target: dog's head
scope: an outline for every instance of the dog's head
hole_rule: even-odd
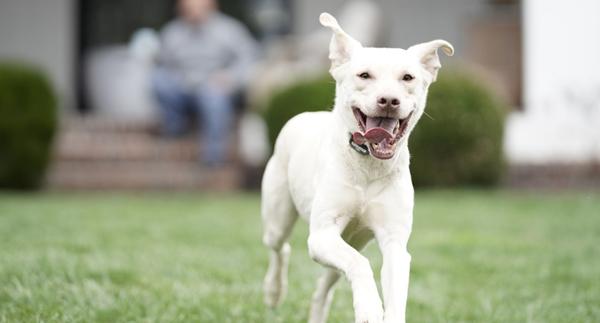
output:
[[[327,13],[321,13],[320,23],[334,31],[330,46],[331,74],[336,81],[336,107],[333,112],[340,115],[352,136],[354,141],[360,144],[367,144],[372,155],[379,159],[389,159],[395,155],[396,147],[405,142],[424,110],[429,85],[436,80],[437,72],[441,66],[437,51],[440,47],[450,57],[454,51],[451,44],[443,40],[436,40],[412,46],[408,49],[392,48],[367,48],[344,32],[334,17]]]

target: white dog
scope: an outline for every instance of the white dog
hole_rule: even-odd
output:
[[[343,274],[351,284],[356,323],[405,322],[405,314],[411,257],[407,251],[407,243],[411,232],[414,195],[409,169],[409,153],[406,140],[424,111],[429,84],[433,83],[441,65],[436,51],[441,47],[447,55],[453,55],[453,47],[447,41],[437,40],[413,46],[407,49],[365,48],[342,30],[333,16],[323,12],[320,17],[321,24],[332,29],[333,35],[330,46],[331,74],[336,81],[336,97],[333,111],[300,114],[289,121],[282,130],[276,142],[274,154],[266,167],[262,188],[262,214],[264,229],[263,241],[271,250],[269,267],[264,281],[265,301],[269,306],[277,306],[284,298],[287,287],[287,271],[290,249],[287,240],[298,215],[309,221],[308,247],[311,258],[328,268],[319,281],[312,299],[309,322],[314,323],[326,322],[335,283]],[[383,255],[381,283],[384,306],[382,305],[369,261],[359,252],[374,236]]]

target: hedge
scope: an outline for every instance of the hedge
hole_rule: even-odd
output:
[[[50,156],[52,140],[56,129],[57,117],[57,101],[50,83],[43,73],[36,68],[24,64],[8,62],[0,64],[0,188],[21,189],[28,189],[37,188],[42,184]]]

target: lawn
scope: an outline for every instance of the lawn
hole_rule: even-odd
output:
[[[294,233],[289,295],[286,301],[277,311],[269,311],[262,306],[261,284],[268,254],[260,243],[259,199],[257,195],[145,194],[80,194],[52,193],[28,195],[0,193],[0,322],[306,322],[310,296],[321,268],[309,259],[306,250],[307,225],[300,223]],[[408,309],[408,322],[600,322],[600,195],[593,193],[534,193],[495,191],[426,191],[417,193],[414,229],[409,248],[413,257]],[[351,297],[347,282],[340,283],[329,322],[352,322]],[[372,244],[366,251],[374,266],[380,267],[381,258]]]

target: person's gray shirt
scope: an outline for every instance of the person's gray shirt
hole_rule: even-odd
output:
[[[205,21],[196,25],[188,23],[181,19],[176,19],[165,26],[161,33],[161,48],[158,59],[159,66],[172,73],[185,86],[191,89],[198,86],[208,84],[217,73],[225,72],[231,80],[233,89],[244,86],[248,79],[250,70],[257,56],[257,46],[255,41],[248,31],[246,27],[236,20],[221,13],[215,12]]]

